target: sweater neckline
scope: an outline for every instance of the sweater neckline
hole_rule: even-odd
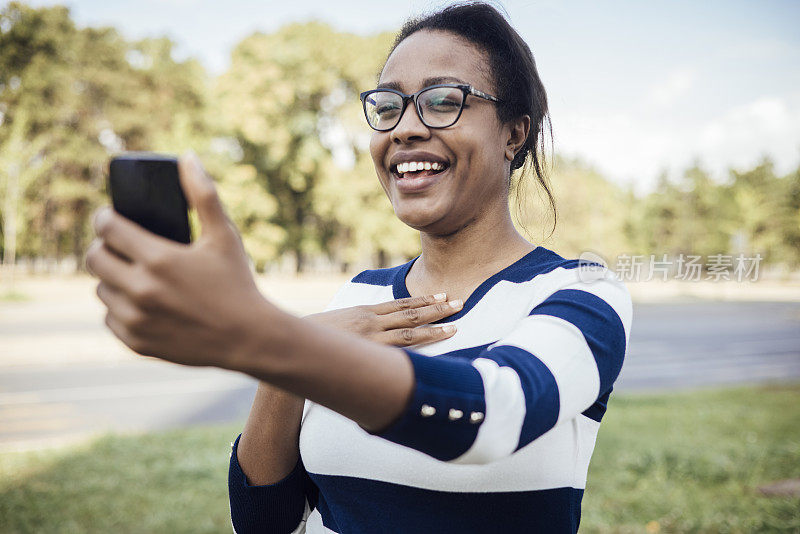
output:
[[[543,247],[538,246],[516,261],[492,275],[481,283],[466,299],[462,308],[459,312],[429,324],[433,324],[451,322],[462,317],[472,309],[490,289],[500,281],[508,279],[507,275],[511,272],[528,263],[535,263],[548,252]],[[393,293],[394,299],[398,299],[411,297],[406,284],[406,278],[413,264],[421,255],[421,254],[399,267],[393,281]]]

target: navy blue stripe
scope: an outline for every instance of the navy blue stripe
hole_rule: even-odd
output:
[[[529,352],[517,347],[498,345],[484,353],[480,357],[494,360],[500,365],[510,367],[518,374],[525,397],[526,412],[517,446],[515,451],[520,449],[552,428],[558,419],[560,405],[558,387],[553,374],[543,362]]]
[[[601,395],[595,403],[585,411],[582,414],[587,417],[594,420],[599,423],[601,420],[607,409],[607,404],[610,396],[611,390],[608,390],[605,394]]]
[[[384,430],[370,433],[391,441],[417,450],[443,461],[453,460],[467,451],[475,440],[480,423],[472,423],[469,419],[471,412],[485,413],[485,405],[483,383],[479,373],[466,359],[429,357],[404,348],[414,368],[415,378],[415,389],[409,404],[397,420]],[[450,409],[460,410],[463,416],[451,421],[448,416]],[[435,413],[425,417],[422,413],[423,404],[434,408]]]
[[[362,478],[309,473],[325,498],[325,506],[319,507],[324,525],[337,532],[352,534],[386,532],[405,534],[431,533],[446,534],[517,532],[546,534],[555,533],[574,533],[578,530],[583,489],[561,488],[533,491],[507,492],[450,492],[430,490]]]
[[[305,506],[305,493],[309,481],[302,460],[299,459],[292,471],[281,480],[273,484],[254,486],[249,484],[246,477],[239,464],[237,454],[240,435],[235,440],[230,458],[228,477],[229,499],[232,523],[237,533],[244,534],[253,532],[285,534],[294,530],[300,524]]]
[[[480,355],[491,343],[486,343],[486,344],[459,349],[434,356],[439,359],[446,358],[457,359],[471,361],[480,356]]]
[[[582,333],[594,357],[600,377],[600,396],[610,390],[622,367],[626,344],[624,327],[620,318],[613,308],[606,302],[592,293],[575,289],[568,289],[555,292],[531,311],[529,315],[547,315],[564,319],[577,327]]]
[[[358,283],[381,286],[385,286],[392,285],[398,272],[404,269],[408,270],[413,262],[417,258],[415,258],[404,264],[388,268],[367,270],[360,273],[351,279],[351,282]]]

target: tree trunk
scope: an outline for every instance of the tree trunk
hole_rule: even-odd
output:
[[[83,261],[83,257],[85,253],[85,248],[84,221],[86,217],[86,200],[80,200],[76,202],[75,213],[75,219],[73,229],[73,252],[76,264],[75,272],[85,272]]]
[[[388,255],[384,249],[379,249],[378,252],[378,268],[385,268],[389,267],[388,263],[389,263]]]
[[[298,247],[294,251],[296,262],[296,274],[299,274],[305,272],[306,264],[306,260],[305,255]]]
[[[17,230],[16,225],[19,190],[19,171],[18,166],[12,165],[9,172],[3,216],[4,239],[3,270],[6,275],[10,293],[14,291],[16,256],[16,246]]]

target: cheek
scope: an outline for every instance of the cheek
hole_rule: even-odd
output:
[[[374,132],[371,136],[369,146],[370,153],[377,171],[383,167],[383,161],[385,157],[388,146],[387,139],[388,141],[388,135],[377,132]]]
[[[388,197],[389,196],[388,183],[390,178],[386,176],[383,163],[385,159],[389,144],[388,139],[388,135],[374,132],[370,139],[369,148],[378,181]]]

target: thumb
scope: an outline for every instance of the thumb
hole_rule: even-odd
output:
[[[213,181],[206,173],[197,155],[190,150],[180,157],[178,162],[180,183],[190,205],[195,208],[201,223],[203,236],[210,233],[211,237],[226,239],[235,228],[225,212]]]

